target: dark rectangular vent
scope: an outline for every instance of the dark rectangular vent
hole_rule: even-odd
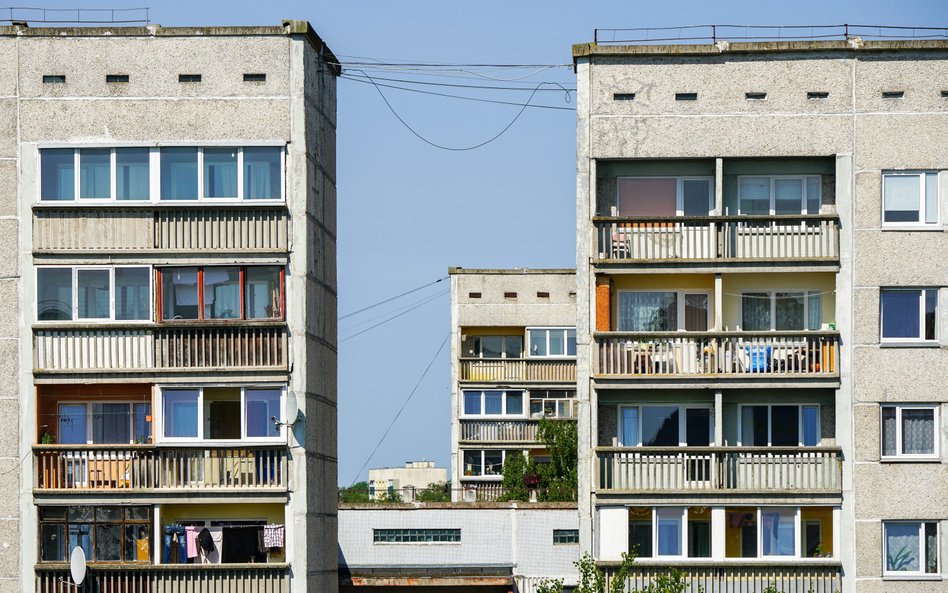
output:
[[[885,99],[896,99],[904,97],[904,91],[883,91],[881,96]]]
[[[184,83],[194,83],[201,82],[202,78],[200,74],[179,74],[179,82]]]
[[[243,76],[243,80],[246,82],[266,82],[266,73],[245,73]]]
[[[675,101],[696,101],[698,98],[698,93],[675,93]]]
[[[64,84],[66,81],[66,75],[43,75],[42,80],[44,84]]]
[[[550,293],[548,292],[537,291],[537,297],[540,298],[548,298],[550,297]]]
[[[505,292],[504,294],[504,298],[510,299],[514,299],[518,296],[517,292]]]
[[[480,299],[483,295],[479,292],[469,292],[469,293],[468,297],[472,299]]]
[[[576,297],[576,291],[570,291],[569,294],[570,297]]]
[[[767,96],[767,92],[746,92],[744,97],[748,100],[765,100]]]
[[[129,75],[125,74],[106,74],[106,83],[129,83]]]
[[[941,97],[944,98],[948,98],[948,90],[942,90],[941,93]]]
[[[613,100],[618,101],[631,101],[635,99],[635,93],[613,93]]]
[[[812,92],[807,92],[807,99],[823,99],[828,98],[829,94],[828,92],[814,92],[810,91]]]

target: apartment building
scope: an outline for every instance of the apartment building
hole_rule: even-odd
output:
[[[577,83],[577,396],[579,403],[580,543],[613,575],[622,553],[635,550],[638,558],[629,584],[639,586],[674,566],[683,569],[692,591],[752,593],[772,585],[785,593],[944,591],[948,480],[944,418],[948,372],[948,281],[942,255],[948,252],[945,218],[948,211],[948,41],[931,39],[873,39],[843,30],[839,39],[728,42],[720,26],[692,44],[648,44],[642,31],[597,31],[598,43],[573,46]],[[907,31],[875,29],[865,35],[899,37]]]
[[[340,69],[332,54],[306,21],[284,21],[280,26],[185,28],[40,28],[0,27],[3,129],[0,150],[3,265],[1,284],[6,301],[0,333],[3,344],[0,458],[0,590],[47,593],[73,590],[68,561],[74,548],[81,547],[89,565],[83,589],[105,592],[158,591],[335,591],[337,587],[336,466],[335,81]]]
[[[501,493],[503,463],[509,454],[528,455],[542,462],[545,453],[543,445],[537,439],[537,429],[541,418],[574,420],[576,416],[576,341],[575,337],[576,299],[575,270],[450,268],[451,288],[451,351],[452,421],[451,477],[454,501],[495,500]]]
[[[433,483],[447,487],[447,469],[435,467],[435,461],[407,461],[403,467],[372,468],[368,470],[369,497],[374,500],[387,497],[388,501],[398,497],[406,502],[411,502],[415,499],[417,492],[425,489]]]

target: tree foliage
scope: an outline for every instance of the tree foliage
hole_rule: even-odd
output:
[[[503,481],[504,495],[498,500],[528,500],[529,490],[525,482],[526,476],[537,480],[538,501],[550,501],[571,502],[576,500],[578,485],[578,448],[576,422],[564,420],[540,419],[537,437],[549,453],[550,459],[549,463],[539,463],[522,455],[507,455],[503,467]]]
[[[429,483],[427,487],[418,491],[415,499],[419,502],[451,502],[451,497],[450,482],[435,482]]]
[[[343,503],[366,503],[371,502],[369,494],[369,486],[367,482],[364,481],[355,483],[348,487],[339,487],[339,501]]]

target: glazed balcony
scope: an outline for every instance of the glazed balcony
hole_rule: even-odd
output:
[[[235,446],[206,445],[162,447],[148,445],[34,445],[34,482],[37,491],[48,493],[104,491],[113,492],[144,493],[173,490],[192,493],[196,491],[286,491],[288,486],[288,453],[285,445],[247,445]]]
[[[267,370],[286,370],[288,360],[288,340],[285,325],[281,322],[259,322],[251,324],[235,325],[231,322],[182,325],[148,326],[63,325],[54,327],[44,326],[34,328],[34,371],[38,373],[49,372],[140,372],[225,369],[234,370],[262,369]]]
[[[459,368],[460,381],[481,382],[525,382],[548,383],[574,383],[576,379],[576,363],[574,359],[487,359],[461,358]]]
[[[635,378],[699,378],[736,377],[759,378],[801,377],[812,378],[836,378],[839,373],[839,332],[798,331],[794,332],[602,332],[594,335],[598,355],[597,376]]]
[[[628,579],[626,589],[631,591],[644,589],[659,576],[670,574],[673,568],[681,570],[686,586],[686,591],[710,593],[759,593],[772,584],[781,593],[838,593],[841,589],[841,569],[838,561],[825,559],[808,559],[795,563],[758,561],[752,562],[736,560],[719,561],[681,560],[670,563],[661,563],[643,559],[636,562]],[[606,574],[609,589],[618,569],[618,563],[600,561],[599,565]]]
[[[594,217],[593,223],[596,230],[598,263],[658,263],[681,262],[710,263],[758,263],[762,262],[785,263],[805,262],[814,263],[836,263],[839,259],[839,221],[837,216],[815,215],[787,215],[749,216],[676,217]]]
[[[460,420],[460,442],[465,443],[469,442],[488,443],[536,443],[539,420],[527,420]]]
[[[94,252],[203,252],[238,251],[244,253],[285,252],[288,248],[288,210],[283,206],[221,205],[204,204],[197,206],[158,204],[143,206],[116,205],[50,206],[45,204],[34,208],[33,225],[34,251],[38,253],[61,253],[69,251]]]
[[[639,447],[632,448],[602,447],[596,449],[598,468],[598,492],[612,494],[620,493],[693,492],[701,493],[770,492],[841,494],[841,449],[826,447]]]
[[[71,581],[69,564],[44,564],[36,564],[36,593],[78,593],[82,591],[95,591],[99,593],[150,593],[154,592],[197,593],[210,593],[248,591],[271,593],[290,593],[289,565],[283,564],[188,564],[166,565],[136,564],[91,564],[82,588],[75,586]]]

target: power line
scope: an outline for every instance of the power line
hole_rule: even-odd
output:
[[[403,305],[399,305],[392,309],[388,310],[381,314],[355,321],[349,324],[343,329],[339,330],[345,332],[352,331],[359,327],[363,326],[383,318],[388,317],[405,310],[409,308],[427,301],[433,295],[428,295],[418,300],[412,301]]]
[[[444,276],[434,281],[412,289],[362,308],[337,318],[337,321],[341,321],[345,319],[400,298],[446,280],[450,276]]]
[[[487,68],[510,69],[520,69],[531,68],[546,69],[564,67],[572,68],[574,64],[500,64],[472,63],[446,63],[424,62],[384,62],[376,61],[372,58],[361,58],[371,60],[367,62],[338,62],[334,64],[345,67],[350,66],[380,66],[403,67],[434,68]]]
[[[495,90],[518,91],[530,91],[531,87],[520,87],[481,85],[468,85],[456,83],[443,83],[392,78],[379,77],[377,75],[373,80],[380,80],[390,82],[395,82],[418,85],[476,89],[479,90]],[[550,88],[541,88],[540,91],[560,92],[562,89]],[[576,88],[565,88],[566,93],[576,92]],[[549,82],[549,84],[559,84],[554,82]],[[355,75],[348,74],[351,77]]]
[[[429,362],[421,376],[396,414],[384,432],[373,450],[370,454],[350,485],[350,488],[362,473],[370,462],[373,457],[408,404],[424,379],[447,342],[450,336],[450,332],[445,337],[434,355]]]
[[[400,313],[353,334],[339,340],[340,344],[353,338],[363,334],[382,325],[390,322],[432,301],[441,296],[445,295],[450,291],[443,291],[432,296],[412,307]]]

